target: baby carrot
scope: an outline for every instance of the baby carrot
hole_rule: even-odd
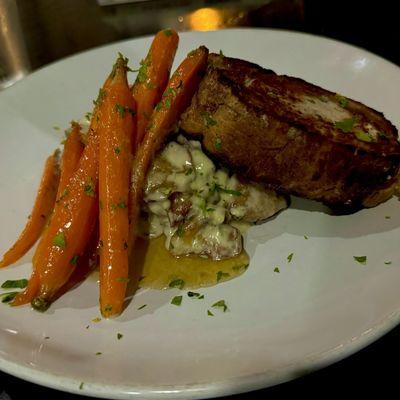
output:
[[[35,243],[40,236],[48,218],[53,210],[60,178],[59,169],[59,151],[57,151],[47,159],[39,188],[31,214],[26,224],[24,229],[17,240],[11,248],[4,254],[3,258],[0,262],[0,268],[5,267],[19,260]]]
[[[117,60],[114,69],[114,76],[104,101],[104,108],[98,131],[99,135],[99,164],[100,244],[100,309],[103,316],[108,317],[120,314],[123,308],[128,278],[128,233],[129,229],[128,210],[128,201],[131,161],[131,136],[135,137],[133,118],[134,110],[134,103],[127,80],[127,60],[120,56]]]
[[[148,129],[146,133],[142,144],[135,155],[132,170],[130,200],[130,220],[131,224],[129,245],[133,248],[136,232],[143,190],[147,172],[156,152],[161,146],[178,121],[181,114],[189,104],[193,95],[197,89],[207,65],[208,51],[206,47],[202,46],[188,54],[187,58],[182,62],[172,76],[164,93],[161,101],[156,107],[152,115]]]
[[[51,221],[42,238],[41,249],[33,261],[34,266],[33,281],[39,280],[38,288],[31,303],[33,307],[39,311],[45,311],[60,289],[68,280],[75,268],[74,259],[82,254],[92,233],[97,218],[98,210],[97,188],[98,184],[98,162],[99,142],[97,130],[99,122],[102,116],[104,100],[109,79],[108,79],[99,93],[89,130],[87,140],[87,144],[80,159],[76,170],[71,177],[66,187],[66,194],[58,199]]]
[[[133,96],[136,102],[137,110],[137,129],[136,142],[133,144],[136,149],[143,138],[154,107],[160,100],[168,81],[170,71],[176,52],[179,40],[178,34],[173,29],[168,29],[158,32],[154,38],[149,51],[146,57],[142,62],[133,89]]]
[[[76,170],[83,151],[84,147],[80,139],[80,126],[76,123],[72,123],[72,129],[64,143],[64,148],[61,159],[61,172],[57,195],[57,203],[68,194],[66,188],[70,178]],[[12,305],[15,306],[30,303],[37,293],[39,288],[39,276],[33,271],[27,287],[24,291],[19,293],[12,302]],[[34,255],[34,260],[36,259],[45,246],[45,240],[40,240]]]

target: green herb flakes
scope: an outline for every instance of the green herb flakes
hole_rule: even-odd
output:
[[[137,309],[140,310],[146,307],[147,305],[148,304],[144,304]]]
[[[348,99],[345,97],[339,94],[336,94],[335,97],[339,104],[342,108],[347,108],[348,104]]]
[[[97,318],[92,319],[92,322],[97,323],[101,322],[101,318],[99,317],[95,317]]]
[[[364,142],[373,142],[374,140],[372,136],[370,134],[363,131],[358,130],[354,132],[354,133],[357,139]]]
[[[177,228],[176,235],[179,237],[183,237],[184,235],[184,229],[182,225],[179,225],[178,230]]]
[[[230,276],[230,274],[222,271],[218,271],[217,274],[217,282],[218,282],[222,279],[231,277]]]
[[[129,282],[130,279],[128,278],[122,277],[120,277],[116,279],[118,283],[119,282],[121,283],[125,283]]]
[[[1,302],[4,303],[9,303],[14,300],[14,299],[19,292],[15,291],[14,292],[10,292],[2,293],[0,294]]]
[[[140,63],[140,67],[138,71],[138,75],[137,76],[136,81],[140,83],[145,83],[147,79],[147,69],[150,63],[146,60],[142,60]]]
[[[222,312],[226,312],[228,309],[227,304],[226,306],[225,300],[220,300],[218,301],[212,305],[212,307],[216,308],[220,308],[224,311]]]
[[[91,177],[88,177],[84,186],[84,191],[87,196],[91,197],[95,197],[95,188],[93,180]]]
[[[125,106],[122,105],[117,103],[115,106],[116,111],[118,112],[122,119],[123,118],[125,117],[126,110]]]
[[[189,291],[189,292],[187,293],[188,297],[194,298],[192,297],[197,298],[201,297],[200,296],[200,293],[196,292]]]
[[[363,265],[366,265],[367,260],[367,256],[353,256],[354,260]]]
[[[210,190],[213,192],[217,191],[217,192],[229,194],[236,196],[240,196],[243,194],[239,191],[233,190],[224,188],[219,185],[220,184],[214,183],[214,185],[212,189]]]
[[[217,138],[215,142],[215,149],[219,151],[222,149],[222,142],[220,138]]]
[[[348,133],[352,131],[356,121],[355,118],[351,117],[353,118],[348,118],[341,121],[336,122],[334,126],[335,126],[335,128],[339,129],[345,133]]]
[[[108,312],[112,311],[112,307],[113,308],[111,304],[106,304],[104,309],[107,313]]]
[[[223,57],[225,57],[223,52],[220,48],[219,53],[219,55]]]
[[[207,315],[210,316],[214,316],[214,314],[209,310],[207,310]]]
[[[176,296],[172,298],[171,303],[172,304],[176,306],[180,306],[182,302],[182,296]]]
[[[91,112],[87,112],[85,115],[86,120],[89,122],[90,121],[92,117],[92,113]]]
[[[28,280],[24,278],[25,279],[11,280],[6,280],[1,286],[2,289],[17,288],[22,289],[28,286]]]
[[[392,263],[392,261],[385,261],[384,264],[387,265],[391,265]]]
[[[287,257],[287,262],[290,263],[292,261],[294,254],[295,253],[290,253]]]
[[[102,352],[96,352],[96,356],[102,355]]]
[[[117,333],[117,339],[119,340],[123,338],[123,334],[119,333]]]
[[[204,122],[207,128],[213,126],[217,125],[217,121],[214,120],[208,112],[202,112],[201,114],[202,118],[203,116]]]
[[[75,265],[76,265],[79,257],[79,255],[74,255],[70,261],[70,264]]]
[[[54,235],[53,241],[53,245],[54,245],[60,248],[64,248],[66,247],[66,243],[65,236],[63,232],[59,232],[55,237]]]
[[[279,267],[275,267],[274,270],[275,273],[280,273],[280,271]]]
[[[84,382],[81,382],[79,386],[79,390],[82,390],[84,386]]]
[[[166,98],[164,104],[165,102],[165,106],[168,110],[171,106],[171,100],[170,98]]]
[[[304,239],[308,240],[309,239],[308,236],[304,235]]]
[[[163,33],[166,35],[164,36],[170,37],[173,33],[171,29],[167,29],[163,30]]]
[[[53,128],[54,130],[59,131],[60,129],[60,127],[58,126],[53,126]]]
[[[119,155],[121,152],[121,151],[120,147],[115,147],[114,150],[115,154]]]
[[[385,219],[391,219],[391,216],[385,216]]]
[[[174,279],[176,280],[172,280],[169,284],[169,288],[176,288],[183,289],[185,282],[181,279]]]

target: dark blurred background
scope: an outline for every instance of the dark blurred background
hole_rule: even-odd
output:
[[[60,58],[97,46],[124,39],[151,34],[162,28],[171,27],[180,31],[195,30],[211,30],[242,26],[257,27],[269,27],[302,31],[333,38],[359,46],[378,54],[400,65],[400,27],[397,1],[319,0],[158,0],[139,1],[95,0],[0,0],[0,75],[0,90],[3,81],[3,88],[11,75],[18,79],[31,71]],[[400,328],[396,328],[383,338],[355,355],[334,365],[291,382],[267,389],[243,395],[231,396],[230,399],[279,398],[285,396],[341,396],[349,394],[349,390],[356,390],[357,397],[368,397],[375,392],[383,396],[389,393],[397,393],[398,370],[395,366],[400,355]],[[80,399],[81,397],[55,391],[24,382],[0,372],[0,400],[33,398]]]

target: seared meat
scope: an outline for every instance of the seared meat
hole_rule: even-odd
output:
[[[211,53],[207,72],[191,104],[181,118],[181,128],[189,134],[203,137],[203,143],[207,151],[231,169],[250,180],[262,183],[278,191],[320,201],[336,208],[355,209],[365,206],[371,206],[391,195],[390,186],[394,184],[400,163],[400,147],[396,128],[380,113],[358,102],[346,98],[296,78],[281,76],[252,63]]]

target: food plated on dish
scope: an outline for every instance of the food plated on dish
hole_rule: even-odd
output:
[[[297,79],[279,75],[250,63],[220,54],[208,54],[208,49],[202,46],[188,54],[169,79],[169,73],[178,43],[178,36],[173,30],[164,30],[156,35],[148,55],[142,62],[132,88],[127,82],[128,60],[120,55],[99,93],[92,112],[87,115],[87,122],[73,123],[67,133],[62,154],[57,151],[48,158],[34,207],[25,229],[13,247],[6,253],[0,266],[4,267],[16,261],[39,239],[33,259],[33,271],[25,290],[8,296],[11,305],[31,304],[36,309],[43,312],[60,296],[84,280],[99,265],[100,309],[104,318],[118,315],[124,310],[126,294],[140,286],[161,289],[174,287],[191,289],[215,284],[236,277],[246,270],[250,261],[243,247],[243,234],[251,224],[262,222],[287,207],[290,194],[324,202],[336,210],[347,212],[376,205],[392,196],[396,188],[400,159],[400,148],[395,127],[379,113],[357,102]]]

